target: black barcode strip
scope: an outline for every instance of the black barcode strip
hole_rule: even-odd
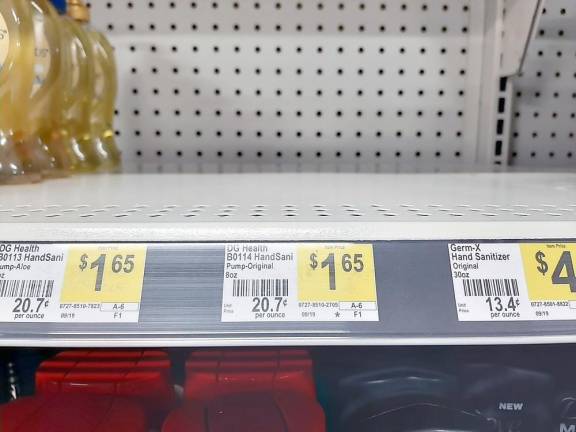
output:
[[[469,297],[474,296],[519,296],[519,291],[517,279],[463,279],[464,294]]]
[[[41,298],[47,298],[52,297],[54,285],[54,280],[0,280],[0,298],[34,297]]]
[[[289,286],[288,279],[233,279],[233,297],[263,297],[267,296],[278,297],[288,296],[289,290]]]

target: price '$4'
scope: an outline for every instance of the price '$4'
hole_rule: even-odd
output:
[[[536,270],[544,277],[546,277],[550,269],[550,265],[554,266],[551,276],[551,282],[555,285],[569,285],[571,293],[576,293],[576,275],[574,267],[574,262],[572,256],[571,251],[567,250],[561,253],[557,262],[549,262],[549,261],[546,255],[542,250],[538,250],[534,256],[536,263]]]

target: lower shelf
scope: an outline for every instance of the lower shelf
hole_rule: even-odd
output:
[[[520,431],[525,432],[572,431],[576,425],[574,401],[576,397],[576,380],[572,372],[576,346],[540,346],[460,347],[316,347],[305,350],[294,348],[145,349],[1,350],[0,377],[10,377],[7,381],[0,380],[0,425],[5,432],[40,431],[103,431],[144,432],[152,430],[197,432],[242,431],[329,432],[416,432],[421,431],[472,432]]]

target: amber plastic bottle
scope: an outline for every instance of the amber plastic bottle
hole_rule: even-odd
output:
[[[65,126],[65,95],[73,73],[70,65],[69,38],[62,17],[66,12],[66,0],[50,0],[59,16],[53,16],[52,19],[58,23],[59,48],[57,55],[51,57],[51,62],[59,62],[51,65],[46,82],[49,94],[49,107],[39,113],[39,135],[48,148],[49,152],[55,160],[56,168],[60,174],[65,175],[71,174],[78,170],[80,161],[71,144],[68,132]]]
[[[113,48],[102,33],[92,30],[90,33],[94,43],[96,72],[95,81],[95,97],[93,106],[92,121],[92,131],[95,142],[101,152],[106,154],[106,162],[103,168],[109,171],[116,171],[120,169],[121,161],[121,154],[116,144],[114,125],[113,127],[115,106],[117,93],[117,71]]]
[[[60,72],[61,65],[60,58],[61,35],[59,28],[59,16],[48,0],[13,0],[21,3],[24,8],[27,3],[31,11],[33,34],[33,38],[24,37],[21,49],[28,54],[29,48],[23,46],[31,43],[33,56],[33,80],[29,93],[22,102],[25,106],[26,114],[19,117],[15,144],[26,171],[39,173],[46,177],[54,177],[66,175],[66,170],[58,169],[56,159],[51,152],[45,139],[47,135],[46,131],[51,129],[54,110],[54,98],[59,94],[61,85]]]
[[[102,164],[102,158],[97,149],[92,138],[91,124],[95,77],[94,54],[90,37],[81,24],[86,19],[74,8],[67,8],[67,15],[62,17],[62,27],[64,44],[63,57],[64,64],[62,74],[66,83],[62,89],[62,105],[63,137],[67,142],[67,147],[71,149],[76,159],[75,171],[82,172],[96,172]]]
[[[93,96],[90,100],[90,144],[85,143],[86,147],[91,147],[95,152],[98,162],[97,171],[118,171],[121,163],[121,156],[116,143],[113,125],[115,104],[117,93],[117,72],[113,49],[104,35],[93,28],[89,24],[90,17],[89,10],[81,0],[68,0],[68,15],[82,25],[82,29],[88,36],[90,43],[89,48],[93,57],[93,74],[92,89],[88,92]]]
[[[36,182],[41,180],[41,172],[37,170],[31,170],[21,154],[22,141],[24,138],[29,105],[29,97],[31,93],[34,79],[34,52],[35,48],[32,10],[29,3],[21,0],[1,0],[0,5],[0,184]]]

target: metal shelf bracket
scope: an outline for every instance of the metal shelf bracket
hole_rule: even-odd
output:
[[[544,0],[508,0],[506,3],[506,8],[504,16],[504,25],[501,60],[501,77],[509,77],[519,74],[522,69],[530,43],[533,39],[537,30],[539,21],[544,5]]]

